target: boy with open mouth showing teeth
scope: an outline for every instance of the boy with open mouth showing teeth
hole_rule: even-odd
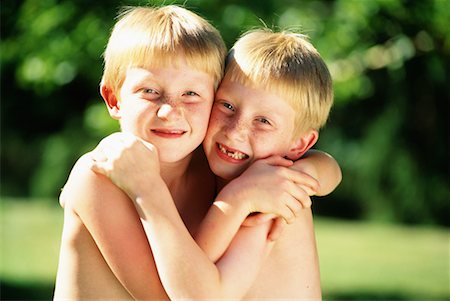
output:
[[[324,195],[334,190],[340,180],[340,170],[333,159],[322,153],[312,152],[310,156],[293,163],[315,143],[318,137],[316,124],[304,132],[294,127],[294,112],[279,93],[263,92],[263,96],[275,96],[272,104],[265,99],[258,100],[251,92],[260,91],[256,86],[246,90],[248,84],[230,76],[235,70],[229,68],[214,105],[212,123],[204,148],[216,177],[212,174],[200,145],[205,136],[215,91],[222,74],[224,45],[217,31],[203,19],[180,7],[169,6],[158,8],[132,8],[122,15],[113,31],[105,53],[105,69],[100,90],[111,116],[120,122],[122,133],[116,133],[103,140],[95,151],[82,157],[75,165],[60,197],[61,204],[66,208],[59,266],[54,298],[58,300],[135,299],[149,300],[230,298],[235,299],[321,297],[318,263],[308,194]],[[229,56],[229,63],[236,57],[239,42]],[[281,225],[285,220],[290,223],[280,235]],[[283,115],[282,120],[272,116],[270,111]],[[255,105],[264,110],[256,114]],[[248,218],[250,213],[265,213]],[[264,127],[272,124],[276,130]]]

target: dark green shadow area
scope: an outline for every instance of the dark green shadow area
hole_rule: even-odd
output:
[[[424,297],[425,296],[417,297],[412,297],[411,295],[407,295],[399,293],[382,292],[368,291],[357,291],[353,292],[336,294],[328,294],[324,293],[323,300],[326,301],[399,301],[403,300],[412,301],[450,301],[450,296],[446,296]]]
[[[39,283],[32,284],[28,283],[21,283],[21,284],[9,281],[0,280],[0,300],[20,300],[24,301],[31,300],[53,300],[54,283],[47,284]],[[421,297],[413,298],[409,295],[406,295],[394,293],[383,293],[371,291],[366,291],[364,292],[356,292],[337,294],[324,294],[323,299],[325,301],[343,301],[347,300],[354,301],[358,300],[359,301],[399,301],[403,300],[414,301],[421,301],[425,300],[430,301],[450,301],[449,296],[444,296],[432,298],[425,298]]]
[[[53,298],[54,284],[52,283],[44,284],[46,283],[19,283],[8,281],[1,279],[0,282],[0,300],[23,300],[21,301],[30,300],[52,300]]]

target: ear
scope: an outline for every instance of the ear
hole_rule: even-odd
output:
[[[120,104],[116,96],[109,87],[108,87],[103,84],[101,84],[100,89],[100,93],[102,96],[108,109],[110,116],[114,119],[115,119],[119,120],[121,118],[120,109]]]
[[[290,160],[297,160],[317,142],[319,135],[317,130],[309,130],[309,131],[293,142],[287,156]]]

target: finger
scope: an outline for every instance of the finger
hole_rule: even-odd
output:
[[[317,192],[319,188],[319,182],[313,177],[305,173],[292,169],[288,169],[286,172],[286,176],[295,183],[304,187],[302,188],[310,195],[315,195]]]
[[[113,162],[117,159],[122,157],[127,153],[124,151],[132,147],[134,143],[138,141],[135,136],[129,133],[119,133],[121,134],[110,135],[100,143],[100,148],[104,155],[109,161]]]
[[[280,156],[271,156],[262,160],[267,164],[274,166],[278,166],[289,167],[293,165],[293,162]]]
[[[289,192],[292,197],[296,200],[296,203],[301,205],[300,209],[292,204],[293,203],[288,204],[291,206],[289,206],[293,211],[294,209],[297,217],[299,213],[302,208],[310,208],[312,204],[311,198],[310,198],[308,193],[300,186],[293,183],[292,183],[288,186],[290,186]]]
[[[105,163],[101,162],[95,162],[93,161],[90,167],[91,170],[99,174],[106,175],[104,176],[108,176],[108,170],[105,166]]]
[[[104,154],[102,150],[97,147],[97,148],[90,152],[90,154],[89,154],[92,160],[98,162],[103,162],[107,161],[107,157]]]
[[[121,136],[124,134],[121,132],[116,132],[104,138],[99,142],[98,147],[106,148],[107,146],[113,144],[111,143],[115,143],[112,141],[119,141]]]
[[[133,147],[134,143],[139,145],[144,141],[133,134],[128,132],[122,132],[124,133],[120,136],[120,140],[121,142],[123,147],[127,148],[129,147]]]
[[[288,194],[284,199],[285,205],[291,212],[294,220],[298,215],[299,217],[300,213],[304,206],[302,202],[298,199],[296,198],[298,193],[297,191],[296,193],[292,194]]]
[[[270,230],[268,236],[268,240],[273,241],[277,240],[281,235],[281,234],[283,231],[286,224],[284,220],[281,218],[275,218],[273,222]]]
[[[311,199],[302,188],[292,182],[287,182],[285,188],[285,195],[282,199],[283,203],[284,203],[285,207],[291,210],[292,214],[295,218],[299,215],[302,209],[311,207]]]
[[[267,222],[276,217],[276,215],[272,214],[267,214],[260,213],[253,215],[249,215],[244,221],[242,224],[244,226],[250,227],[259,225]]]
[[[281,206],[281,208],[278,215],[283,218],[286,222],[286,223],[290,224],[294,222],[295,218],[294,210],[291,209],[291,205],[293,207],[295,207],[294,203],[297,203],[290,200],[293,198],[288,198],[287,203],[291,202],[293,203],[289,205],[286,205],[286,200],[282,201],[285,203]]]
[[[152,151],[157,151],[157,149],[153,144],[142,139],[139,139],[142,144],[147,148]]]

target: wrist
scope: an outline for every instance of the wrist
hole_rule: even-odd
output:
[[[167,200],[171,200],[171,196],[169,191],[165,183],[160,176],[157,176],[152,179],[140,184],[138,190],[134,191],[134,193],[130,196],[134,203],[136,207],[141,218],[148,218],[150,213],[157,211],[158,213],[165,205]]]
[[[234,189],[232,189],[232,186],[228,186],[221,190],[221,191],[217,196],[214,202],[214,206],[218,208],[223,214],[231,216],[244,220],[251,212],[251,207],[242,194]]]

